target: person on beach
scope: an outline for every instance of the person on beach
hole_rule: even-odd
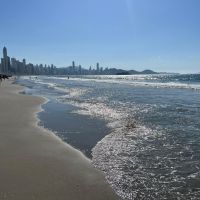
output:
[[[1,84],[3,78],[3,80],[8,79],[10,79],[8,78],[12,76],[4,75],[0,74],[0,82]]]

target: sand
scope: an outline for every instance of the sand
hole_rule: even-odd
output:
[[[6,80],[0,87],[0,200],[65,200],[108,200],[119,199],[108,184],[106,182],[103,173],[94,168],[89,160],[81,153],[62,141],[51,132],[42,128],[42,127],[37,126],[37,120],[36,113],[41,110],[41,105],[46,101],[43,98],[24,95],[19,93],[22,87],[11,84],[11,81]]]

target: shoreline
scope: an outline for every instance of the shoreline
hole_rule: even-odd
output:
[[[37,114],[42,110],[41,106],[45,103],[45,98],[19,94],[23,87],[16,85],[12,85],[10,80],[5,82],[4,82],[0,88],[0,106],[1,110],[0,117],[0,125],[1,129],[0,138],[0,146],[1,150],[0,157],[2,163],[0,166],[0,199],[16,200],[31,199],[75,199],[79,200],[102,199],[119,199],[106,181],[103,173],[93,167],[90,160],[83,153],[66,143],[52,132],[38,125],[39,121]]]

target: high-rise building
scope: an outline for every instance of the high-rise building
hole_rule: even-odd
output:
[[[1,58],[1,65],[0,72],[3,73],[4,71],[4,60],[5,59]]]
[[[15,58],[11,58],[11,60],[12,72],[17,73],[18,71],[17,72],[18,68],[18,64],[16,59]]]
[[[75,61],[72,62],[72,67],[75,67]]]
[[[7,50],[5,46],[3,49],[3,58],[1,60],[1,72],[6,73],[10,73],[10,68],[11,70],[10,65],[10,57],[7,56]]]
[[[5,46],[3,49],[3,58],[5,59],[7,56],[7,48]]]
[[[98,74],[100,69],[99,67],[99,63],[96,64],[96,70]]]
[[[23,59],[23,64],[26,65],[26,59]]]
[[[100,74],[104,73],[103,72],[103,67],[101,67],[100,70]]]
[[[75,74],[75,61],[73,61],[72,64],[72,72],[70,73]]]
[[[78,74],[81,75],[82,73],[82,66],[80,64],[79,67]]]
[[[22,63],[23,61],[23,64],[22,67],[23,65],[22,70],[22,74],[26,74],[26,59],[23,59]]]

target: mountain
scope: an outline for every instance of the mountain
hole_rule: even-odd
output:
[[[147,70],[149,69],[145,70],[139,73],[142,74],[156,74],[158,73],[151,70]]]
[[[111,73],[117,75],[129,75],[144,74],[156,74],[158,73],[151,70],[147,69],[148,70],[144,70],[140,72],[135,70],[129,70],[115,69],[115,68],[111,70]]]

